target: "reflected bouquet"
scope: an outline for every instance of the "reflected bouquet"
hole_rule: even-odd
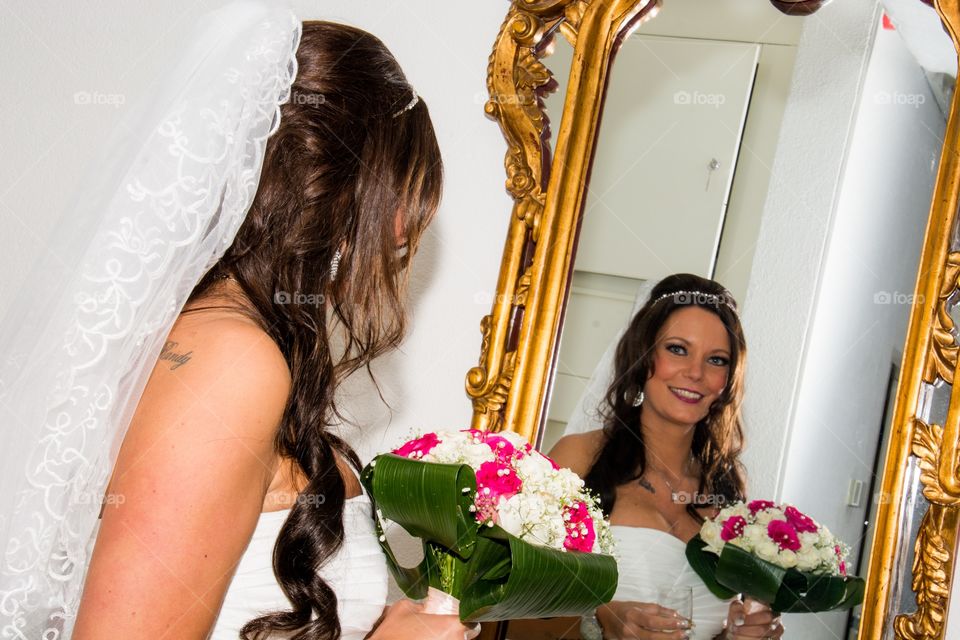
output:
[[[755,500],[748,503],[741,502],[722,509],[715,518],[705,521],[699,534],[688,543],[686,552],[689,563],[716,596],[726,598],[742,593],[767,604],[776,612],[812,612],[847,609],[861,603],[864,592],[864,582],[861,578],[848,576],[846,565],[847,546],[832,535],[830,531],[791,505],[780,505],[764,500]]]
[[[390,453],[377,456],[363,472],[362,479],[374,501],[380,540],[395,580],[409,597],[422,598],[430,586],[458,599],[460,618],[470,622],[583,614],[612,599],[618,581],[612,535],[595,498],[585,491],[582,480],[568,469],[562,469],[513,432],[464,431],[427,433],[412,439]],[[424,558],[418,567],[404,568],[396,560],[383,534],[383,521],[394,521],[423,542]]]

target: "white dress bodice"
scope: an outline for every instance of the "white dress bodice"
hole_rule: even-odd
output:
[[[387,596],[387,566],[374,529],[370,500],[364,493],[344,502],[344,539],[341,548],[320,570],[320,574],[336,594],[338,614],[342,631],[341,640],[360,640],[365,637],[383,612]],[[272,565],[274,545],[290,510],[262,513],[226,594],[218,619],[210,636],[210,640],[237,640],[244,624],[264,613],[290,609],[290,604],[277,582]]]
[[[722,630],[729,606],[729,600],[722,600],[713,595],[688,563],[685,553],[686,543],[666,532],[648,528],[613,525],[611,531],[617,544],[619,579],[613,601],[648,601],[650,587],[687,586],[692,587],[694,632],[692,637],[698,640],[711,640]]]

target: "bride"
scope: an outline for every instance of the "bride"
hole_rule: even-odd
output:
[[[573,469],[600,498],[603,511],[609,517],[618,548],[619,582],[614,599],[580,624],[583,638],[701,639],[780,638],[784,629],[768,607],[755,602],[725,601],[715,598],[689,566],[685,556],[685,544],[698,533],[705,518],[715,516],[719,506],[745,498],[745,484],[739,459],[742,437],[739,413],[742,396],[746,345],[734,299],[724,287],[713,281],[690,274],[674,274],[660,281],[629,325],[616,348],[613,379],[606,396],[604,428],[562,437],[549,454],[557,464]],[[659,587],[684,587],[692,591],[692,621],[678,616],[678,612],[652,602]]]
[[[39,346],[52,334],[67,345],[44,379],[35,368],[5,368],[0,387],[23,425],[20,453],[28,458],[28,478],[19,484],[16,513],[4,526],[5,561],[0,572],[0,629],[27,637],[90,639],[125,637],[216,638],[464,638],[457,616],[425,614],[420,605],[404,600],[385,610],[387,574],[371,520],[371,506],[357,479],[359,460],[330,429],[337,417],[333,396],[339,380],[400,343],[404,330],[403,294],[409,260],[440,202],[442,163],[428,111],[383,43],[362,30],[324,22],[297,22],[289,12],[247,3],[216,13],[180,76],[185,82],[111,197],[90,218],[98,221],[76,263],[82,274],[60,289],[64,332],[46,323],[33,337]],[[83,322],[107,299],[113,304],[111,326]],[[59,403],[37,385],[66,378],[65,400]],[[82,429],[63,429],[60,416],[75,417]],[[92,509],[77,496],[98,494]],[[122,287],[143,280],[137,296]],[[55,454],[58,474],[44,476]],[[104,390],[95,400],[84,399],[88,389]],[[98,353],[78,362],[92,343]],[[179,224],[191,231],[173,241]]]

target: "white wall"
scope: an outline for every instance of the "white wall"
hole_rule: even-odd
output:
[[[848,483],[854,478],[869,486],[886,397],[887,381],[892,363],[899,365],[945,124],[923,72],[895,31],[878,30],[870,53],[870,41],[854,40],[869,62],[859,97],[853,96],[858,103],[851,129],[831,132],[850,136],[834,158],[816,157],[832,172],[842,169],[841,176],[815,171],[795,173],[793,206],[782,215],[803,216],[793,222],[772,215],[769,205],[787,206],[772,190],[760,238],[772,244],[771,234],[778,233],[803,250],[777,256],[763,252],[768,265],[777,259],[780,270],[794,271],[797,290],[761,276],[755,263],[747,314],[760,313],[759,304],[783,304],[759,332],[747,325],[752,348],[750,367],[761,361],[747,387],[751,403],[747,418],[751,436],[761,431],[766,442],[781,437],[784,455],[779,471],[778,498],[808,509],[857,551],[869,496],[857,508],[845,506]],[[808,616],[786,616],[789,638],[845,638],[846,612]],[[768,424],[757,419],[784,410],[786,405],[761,396],[757,377],[775,373],[775,357],[783,357],[783,375],[766,386],[792,384],[793,411]],[[788,315],[806,312],[807,324],[803,331]],[[755,444],[750,451],[751,463],[766,455]],[[857,8],[866,16],[871,2]],[[813,228],[806,232],[794,225],[798,222]],[[833,105],[829,90],[820,94]],[[849,71],[859,73],[851,58]],[[758,463],[749,467],[755,478]],[[797,83],[802,80],[799,59]],[[866,567],[853,567],[864,575]]]
[[[749,345],[744,413],[748,440],[745,458],[752,495],[779,496],[789,428],[793,423],[806,343],[828,237],[833,219],[842,171],[876,22],[876,0],[849,0],[831,3],[804,23],[796,58],[794,74],[774,161],[742,317]]]
[[[363,458],[401,438],[411,427],[459,427],[468,425],[471,408],[463,387],[466,371],[477,362],[480,344],[479,320],[490,309],[511,203],[504,187],[503,156],[506,148],[498,127],[483,114],[487,59],[509,3],[505,2],[458,2],[345,0],[314,2],[304,0],[293,3],[302,19],[328,19],[352,23],[381,37],[397,56],[414,86],[431,107],[448,174],[443,204],[415,262],[412,331],[400,354],[386,359],[377,368],[384,372],[383,391],[395,410],[392,421],[366,384],[353,384],[344,405],[362,420],[364,435],[350,432]],[[65,3],[42,0],[34,3],[0,4],[0,57],[3,61],[0,147],[0,303],[0,313],[24,278],[29,262],[42,251],[54,217],[66,206],[78,187],[88,148],[97,145],[129,106],[148,97],[150,81],[163,72],[178,49],[192,20],[225,0],[171,0],[161,3],[107,1]],[[118,106],[76,104],[77,91],[110,95]]]

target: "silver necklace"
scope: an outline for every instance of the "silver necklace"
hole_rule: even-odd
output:
[[[660,469],[651,467],[652,470],[656,471],[658,475],[671,492],[671,500],[674,504],[680,502],[685,503],[690,500],[678,500],[679,493],[667,477],[667,473]],[[688,462],[688,469],[692,468],[694,459],[692,454],[692,452]]]

